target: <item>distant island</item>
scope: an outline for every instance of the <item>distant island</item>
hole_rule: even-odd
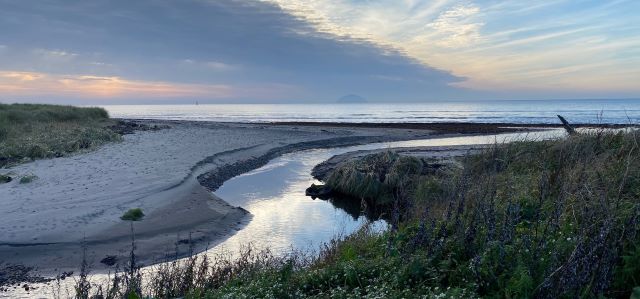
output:
[[[348,94],[350,95],[346,95],[338,99],[337,103],[367,103],[367,100],[364,98],[358,95],[352,94]]]

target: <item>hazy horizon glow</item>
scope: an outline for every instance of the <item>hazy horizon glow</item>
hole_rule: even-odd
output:
[[[358,94],[372,101],[418,101],[458,99],[629,98],[640,98],[640,23],[636,21],[640,2],[632,0],[601,1],[589,0],[554,0],[542,2],[475,0],[369,0],[216,0],[186,0],[179,3],[148,0],[133,2],[121,0],[72,1],[54,0],[30,1],[0,0],[0,101],[94,103],[171,103],[192,102],[195,98],[205,102],[313,102],[332,101],[345,94]]]

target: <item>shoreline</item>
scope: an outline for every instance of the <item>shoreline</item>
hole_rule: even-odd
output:
[[[194,248],[199,252],[223,241],[249,221],[251,216],[244,209],[230,206],[212,193],[228,179],[260,167],[275,157],[291,152],[315,148],[337,147],[377,142],[444,137],[443,133],[425,129],[416,131],[405,128],[372,128],[331,126],[268,124],[226,123],[183,121],[131,120],[135,122],[174,126],[169,131],[185,125],[187,131],[196,127],[213,127],[204,130],[237,130],[242,136],[249,131],[277,131],[287,137],[285,141],[281,140],[228,149],[205,157],[189,166],[187,175],[163,188],[150,191],[148,195],[132,199],[139,202],[153,197],[154,203],[162,204],[146,216],[144,220],[134,224],[137,250],[136,254],[145,265],[167,261],[157,258],[162,255],[165,259],[185,256]],[[128,222],[117,221],[111,225],[84,236],[82,240],[59,242],[41,242],[13,243],[0,241],[0,260],[36,268],[38,275],[55,275],[68,270],[75,270],[80,266],[84,242],[93,271],[105,271],[112,268],[99,263],[102,258],[114,255],[126,256],[131,248],[131,228]],[[74,156],[59,159],[73,159],[82,160],[93,153],[82,153]],[[25,165],[53,163],[54,159],[31,162]],[[134,132],[133,136],[158,134],[156,132]],[[463,133],[444,134],[454,136],[482,134]],[[297,142],[291,142],[291,134],[298,136]],[[96,151],[109,151],[110,144]],[[178,252],[171,252],[166,248],[177,248]],[[20,169],[22,165],[11,167]],[[201,141],[196,138],[191,141]]]

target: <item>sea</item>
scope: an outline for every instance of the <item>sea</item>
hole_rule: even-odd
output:
[[[159,105],[113,105],[103,106],[113,118],[154,119],[235,122],[345,122],[368,123],[392,123],[396,122],[421,123],[448,122],[473,123],[510,123],[525,124],[558,123],[557,114],[561,115],[572,123],[605,124],[637,124],[640,120],[640,99],[630,99],[626,100],[559,100],[495,101],[451,101],[412,103],[312,104],[219,104]]]

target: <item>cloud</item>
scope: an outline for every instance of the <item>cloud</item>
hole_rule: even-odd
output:
[[[234,91],[228,99],[254,102],[279,97],[278,101],[332,101],[345,94],[360,94],[374,101],[413,101],[443,99],[487,98],[506,90],[519,97],[534,95],[584,95],[583,91],[588,90],[612,96],[640,95],[640,88],[634,76],[640,68],[639,23],[634,22],[640,1],[620,0],[607,2],[554,0],[534,4],[517,0],[378,0],[374,1],[314,0],[186,0],[182,2],[106,0],[82,1],[40,0],[36,6],[26,1],[0,0],[0,45],[0,65],[3,70],[40,73],[53,77],[69,75],[105,77],[137,82],[161,82],[175,86],[231,86]],[[250,91],[241,96],[240,87]]]
[[[37,55],[41,56],[45,58],[52,58],[56,59],[61,58],[73,58],[79,55],[76,53],[72,53],[62,50],[37,49],[36,48],[33,52]]]
[[[424,63],[465,78],[465,81],[450,83],[455,86],[487,91],[495,91],[498,96],[502,90],[518,91],[521,97],[528,97],[530,90],[547,90],[551,98],[557,94],[583,96],[584,87],[611,96],[639,96],[640,87],[632,76],[624,77],[621,72],[640,70],[637,50],[640,46],[636,39],[640,26],[633,11],[640,9],[640,1],[624,0],[602,2],[590,1],[551,0],[538,3],[515,0],[496,1],[482,0],[399,1],[271,0],[304,19],[312,20],[319,29],[333,34],[359,37],[381,45],[389,45]],[[598,61],[599,66],[581,67]],[[543,72],[550,76],[540,77]]]
[[[198,61],[191,59],[182,59],[182,63],[189,66],[205,68],[210,70],[223,72],[237,70],[241,67],[238,65],[233,65],[225,63],[218,61]]]
[[[438,18],[433,22],[426,26],[433,28],[436,32],[431,36],[437,36],[437,45],[447,48],[458,48],[470,46],[478,42],[481,38],[480,30],[484,23],[474,22],[469,20],[480,12],[479,7],[468,5],[459,5],[440,14]]]
[[[236,86],[217,84],[179,84],[168,82],[160,82],[131,80],[119,77],[109,77],[89,75],[55,75],[31,72],[0,71],[0,94],[13,98],[71,97],[75,99],[91,99],[95,100],[108,99],[134,100],[139,99],[169,99],[192,98],[219,99],[248,98],[260,95],[269,99],[281,97],[285,94],[295,93],[296,89],[285,85],[240,85]]]
[[[11,79],[23,82],[26,81],[32,81],[37,80],[43,77],[45,75],[31,72],[0,72],[0,77],[7,79]]]
[[[176,85],[200,85],[251,86],[265,93],[249,95],[244,99],[254,101],[280,94],[283,86],[296,91],[280,97],[282,101],[333,101],[344,94],[359,93],[372,100],[441,98],[454,96],[458,90],[450,85],[462,79],[445,71],[420,62],[394,47],[378,44],[366,39],[337,35],[319,30],[311,20],[301,19],[271,2],[226,0],[186,0],[179,3],[145,0],[134,3],[122,0],[104,0],[67,2],[62,0],[41,0],[37,6],[18,1],[0,0],[0,30],[1,42],[11,44],[11,50],[0,55],[0,64],[4,70],[35,71],[53,76],[75,74],[123,78],[139,82],[166,82]],[[410,80],[388,80],[381,82],[371,76],[404,77]],[[268,92],[267,87],[275,88],[275,92]]]
[[[129,80],[118,77],[104,77],[89,75],[52,75],[40,73],[24,72],[0,71],[0,93],[10,96],[25,96],[62,95],[89,98],[108,98],[165,97],[169,98],[203,96],[214,98],[230,97],[234,94],[231,86],[217,85],[174,84],[166,82],[154,82]]]

